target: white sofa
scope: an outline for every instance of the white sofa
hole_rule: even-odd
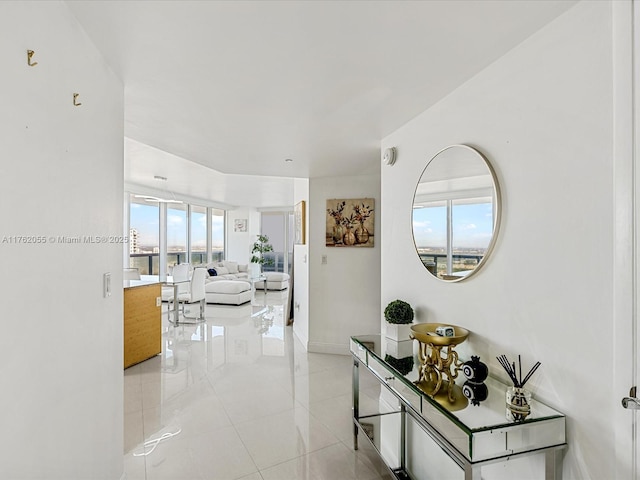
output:
[[[256,290],[265,288],[265,281],[266,283],[266,290],[286,290],[289,286],[289,281],[290,277],[289,274],[280,272],[264,272],[265,280],[257,281],[255,285]]]
[[[205,266],[208,272],[208,276],[205,282],[228,280],[241,280],[249,282],[249,270],[247,264],[238,264],[237,262],[225,261],[209,263]],[[214,275],[212,270],[216,270]]]

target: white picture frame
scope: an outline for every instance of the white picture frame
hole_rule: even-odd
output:
[[[234,232],[247,232],[247,219],[235,219],[234,222]]]

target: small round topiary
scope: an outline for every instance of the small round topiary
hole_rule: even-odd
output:
[[[414,316],[414,312],[411,306],[406,302],[398,299],[389,303],[386,307],[384,311],[385,320],[389,323],[394,324],[407,324],[412,323]]]

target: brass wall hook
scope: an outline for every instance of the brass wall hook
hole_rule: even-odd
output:
[[[35,52],[32,50],[27,50],[27,57],[28,65],[30,66],[34,66],[38,64],[38,62],[32,62],[31,60]]]
[[[79,102],[77,102],[77,98],[79,95],[79,93],[74,93],[73,96],[73,102],[74,106],[79,106],[83,104]]]

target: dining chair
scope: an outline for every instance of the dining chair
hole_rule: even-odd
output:
[[[175,265],[172,270],[172,277],[174,282],[183,282],[178,285],[178,293],[184,293],[188,292],[189,288],[189,283],[190,263],[182,263],[184,264]]]
[[[189,281],[190,263],[181,263],[183,264],[178,264],[171,267],[171,276],[174,283],[178,283],[177,288],[178,294],[187,293],[189,290]],[[168,302],[170,298],[174,296],[174,289],[172,285],[162,287],[162,302]]]
[[[177,309],[182,303],[182,314],[185,319],[192,319],[200,321],[204,321],[205,301],[206,303],[205,290],[205,281],[207,274],[206,268],[196,268],[193,272],[189,286],[189,292],[178,293],[177,300],[172,297],[169,300],[169,312],[173,311],[172,307]],[[190,305],[199,303],[200,307],[200,312],[199,316],[193,317],[185,315],[185,307],[188,303]],[[179,303],[176,306],[175,302]]]

